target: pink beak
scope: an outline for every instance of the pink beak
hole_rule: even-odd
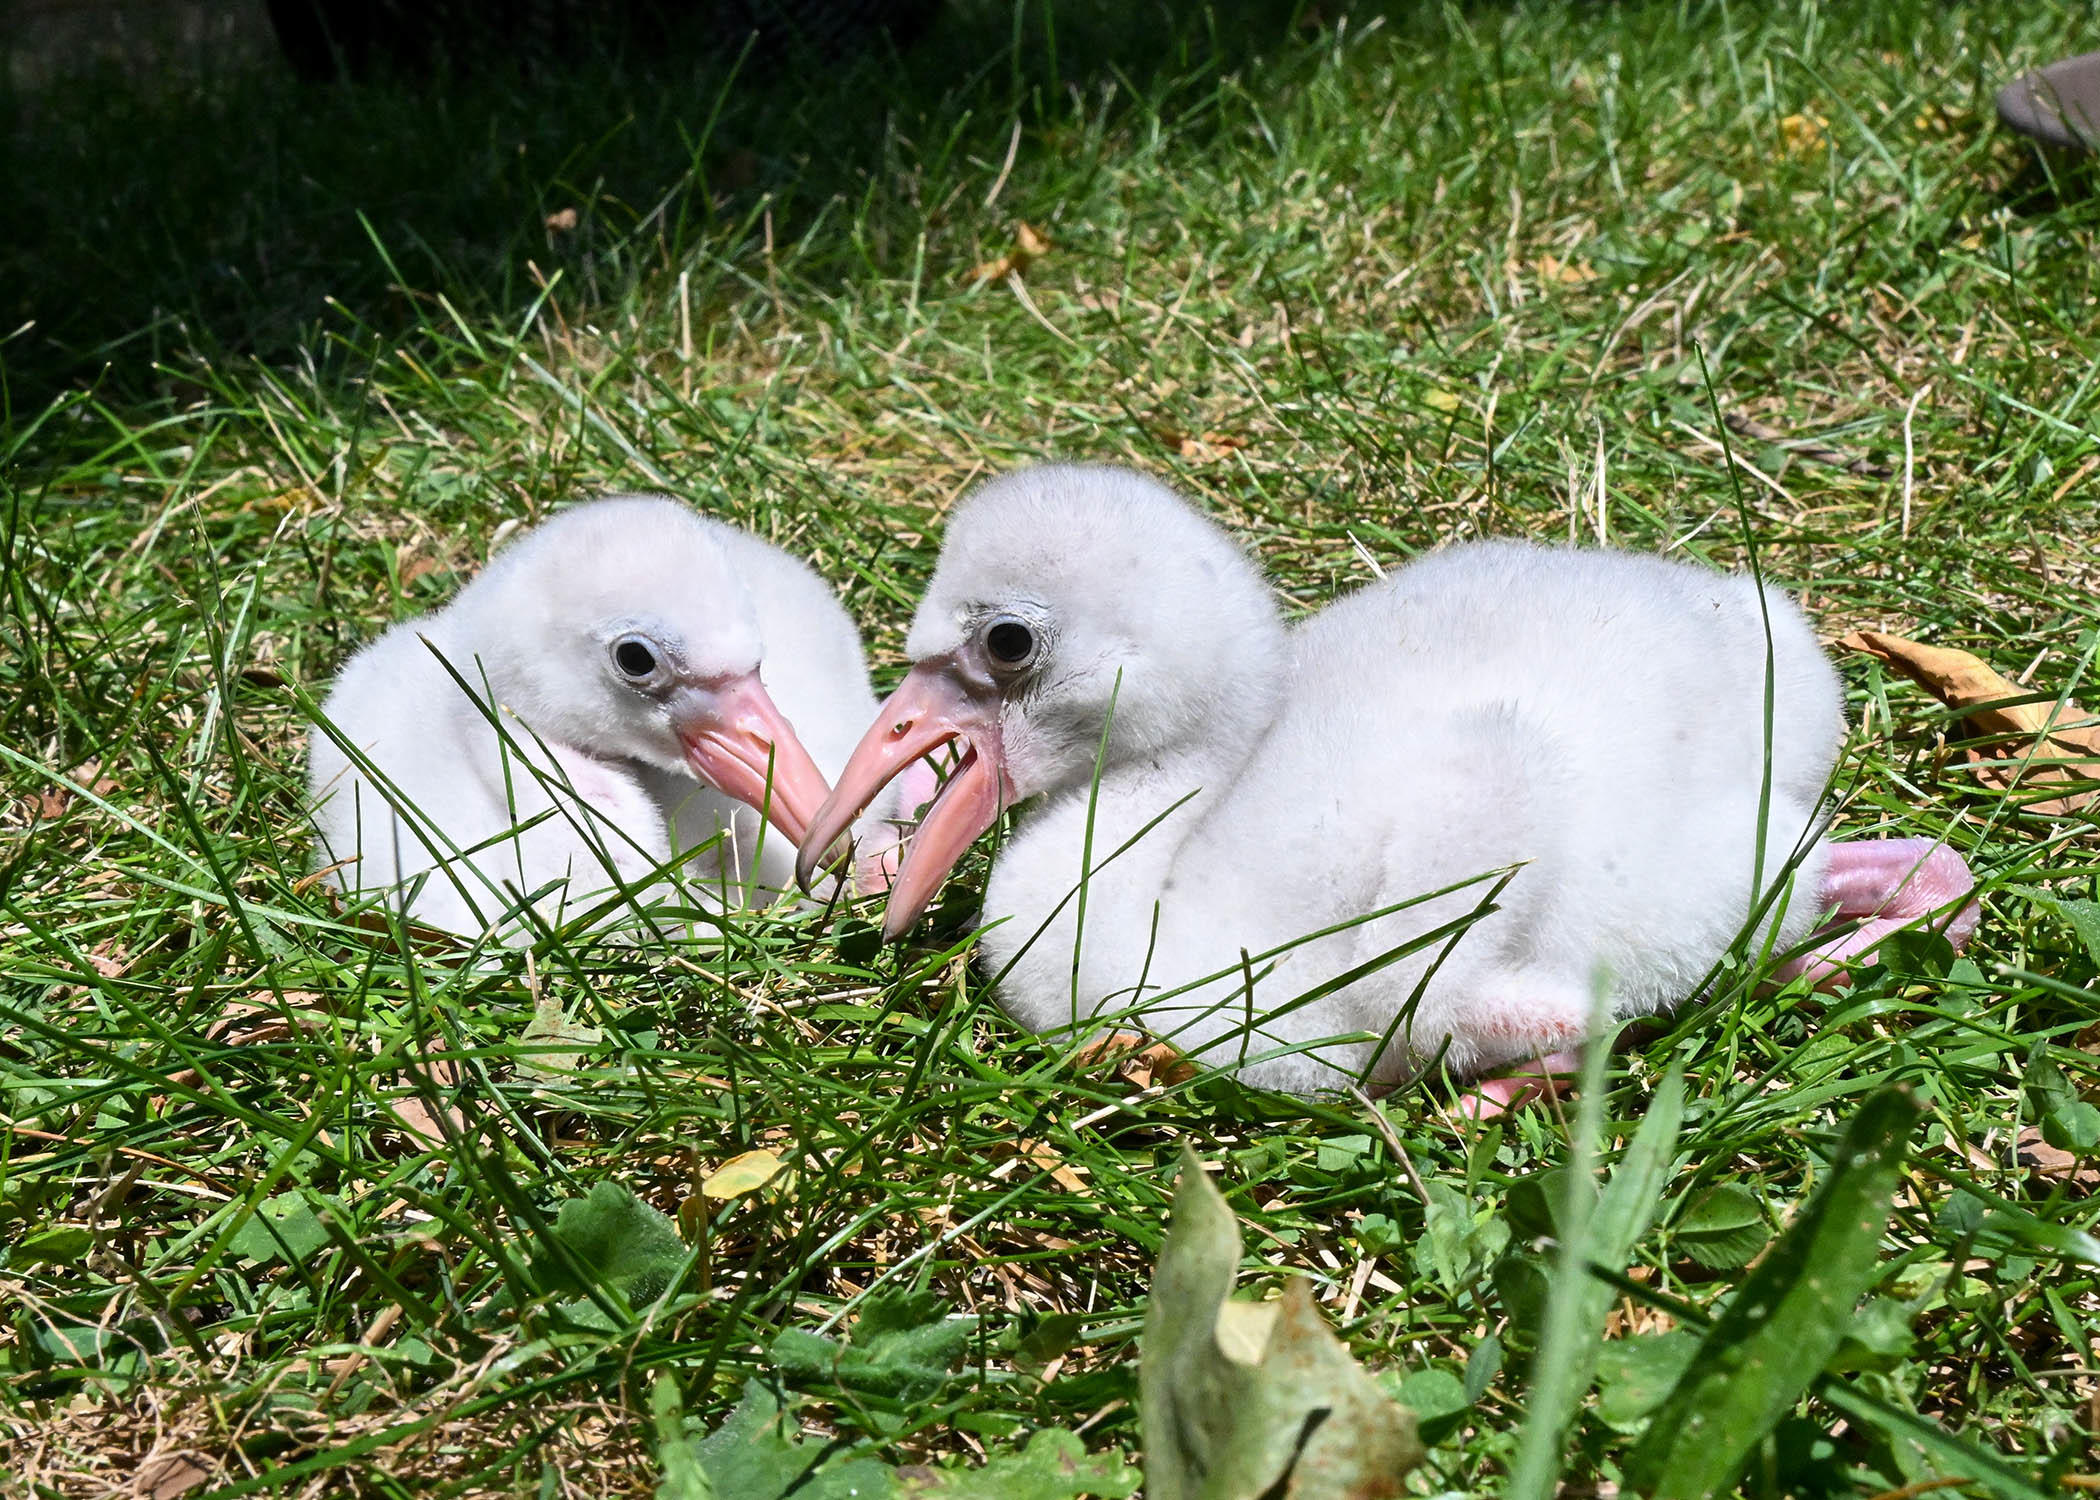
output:
[[[965,686],[945,660],[917,665],[884,704],[842,771],[836,787],[812,820],[800,849],[796,874],[806,889],[834,845],[883,787],[930,753],[954,740],[962,743],[962,758],[919,824],[890,888],[883,926],[884,940],[895,941],[915,924],[961,856],[1015,798],[1002,756],[996,696]]]
[[[811,818],[830,793],[827,781],[763,686],[756,671],[694,692],[673,710],[673,723],[694,774],[728,795],[756,808],[798,846],[806,837]]]

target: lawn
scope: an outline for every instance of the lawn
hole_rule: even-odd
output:
[[[1249,1295],[1302,1275],[1355,1356],[1416,1408],[1428,1449],[1411,1494],[1552,1494],[1552,1474],[1509,1478],[1527,1417],[1582,1397],[1565,1355],[1543,1358],[1570,1159],[1615,1168],[1673,1067],[1684,1074],[1683,1125],[1613,1279],[1595,1386],[1555,1459],[1565,1495],[1615,1493],[1692,1341],[1846,1170],[1839,1133],[1906,1085],[1919,1118],[1825,1371],[1803,1370],[1740,1480],[1753,1496],[2040,1495],[2100,1487],[2100,1311],[2097,816],[1978,776],[1947,708],[1869,655],[1841,653],[1853,727],[1835,787],[1847,836],[1944,836],[1979,873],[1984,925],[1963,957],[1913,943],[1835,999],[1772,989],[1736,954],[1703,1000],[1625,1039],[1583,1104],[1474,1125],[1437,1078],[1383,1101],[1301,1101],[1073,1057],[1006,1024],[955,934],[984,862],[966,863],[943,938],[880,952],[861,913],[755,912],[668,948],[569,935],[491,955],[355,926],[312,881],[302,812],[303,712],[355,644],[450,595],[509,524],[605,489],[667,489],[807,556],[839,586],[887,685],[947,507],[984,475],[1049,456],[1125,461],[1171,479],[1230,525],[1307,611],[1423,548],[1485,534],[1575,538],[1762,568],[1800,597],[1828,640],[1863,627],[1972,651],[2041,698],[2100,700],[2100,250],[2094,176],[2001,132],[1990,92],[2026,66],[2094,44],[2091,10],[1937,4],[1017,4],[957,0],[919,47],[832,70],[590,50],[553,69],[489,69],[446,85],[303,90],[257,65],[93,79],[6,96],[0,270],[0,1143],[0,1465],[10,1495],[624,1495],[692,1496],[683,1438],[778,1400],[837,1474],[1005,1460],[1043,1428],[1136,1456],[1137,1335],[1183,1144],[1211,1163],[1244,1230]],[[1026,226],[1049,247],[1016,277],[978,276]],[[755,1187],[716,1174],[756,1150],[789,1170]]]

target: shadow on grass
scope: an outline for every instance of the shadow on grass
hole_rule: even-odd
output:
[[[556,65],[504,65],[453,78],[313,86],[254,63],[183,81],[108,72],[1,97],[0,179],[8,183],[10,231],[0,241],[0,358],[9,419],[18,424],[62,390],[92,383],[110,403],[143,404],[186,396],[185,365],[242,355],[357,366],[425,320],[515,322],[559,273],[569,315],[609,307],[638,276],[766,244],[797,247],[797,279],[822,287],[854,273],[909,273],[917,234],[942,208],[914,201],[912,174],[957,152],[999,160],[1018,122],[1022,152],[1055,152],[1072,96],[1112,81],[1188,129],[1201,129],[1202,103],[1220,75],[1253,63],[1304,23],[1305,0],[1221,0],[1209,6],[950,2],[927,35],[901,54],[884,39],[858,57],[825,64],[732,56],[698,27],[652,47],[600,37]]]

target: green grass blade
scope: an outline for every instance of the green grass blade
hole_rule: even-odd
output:
[[[1724,1491],[1752,1449],[1796,1403],[1843,1341],[1856,1305],[1879,1273],[1881,1241],[1919,1107],[1908,1090],[1892,1086],[1870,1097],[1850,1123],[1835,1153],[1830,1176],[1786,1233],[1735,1294],[1704,1340],[1688,1371],[1655,1416],[1628,1469],[1638,1486],[1661,1500],[1695,1500]]]

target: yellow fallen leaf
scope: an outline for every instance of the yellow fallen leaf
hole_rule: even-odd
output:
[[[1574,261],[1564,262],[1549,253],[1541,256],[1535,264],[1535,269],[1542,280],[1573,286],[1581,285],[1597,279],[1599,273],[1588,264]]]
[[[700,1191],[704,1197],[726,1201],[751,1194],[771,1183],[785,1170],[784,1164],[774,1152],[764,1149],[755,1149],[729,1159],[718,1169],[701,1180]]]
[[[1086,1192],[1086,1183],[1053,1147],[1044,1142],[1029,1140],[1022,1142],[1021,1155],[1032,1165],[1043,1171],[1062,1188],[1071,1192]]]
[[[1037,260],[1048,254],[1054,247],[1046,237],[1025,221],[1017,223],[1015,246],[1006,254],[973,267],[961,279],[973,282],[1002,280],[1010,274],[1023,274]]]
[[[1989,743],[1963,747],[1981,783],[2007,791],[2016,787],[2061,786],[2070,789],[2063,796],[2022,803],[2022,808],[2053,817],[2079,811],[2100,801],[2100,722],[2075,702],[2031,701],[2037,695],[2002,676],[1976,655],[1957,649],[1931,646],[1881,632],[1855,630],[1837,643],[1841,648],[1875,656],[1920,685],[1962,716],[1975,736]]]
[[[1827,122],[1811,110],[1787,116],[1780,123],[1781,134],[1787,150],[1793,155],[1805,155],[1821,150],[1825,140]]]
[[[1458,411],[1463,403],[1462,398],[1454,393],[1433,388],[1423,396],[1425,404],[1441,412],[1450,413]]]

